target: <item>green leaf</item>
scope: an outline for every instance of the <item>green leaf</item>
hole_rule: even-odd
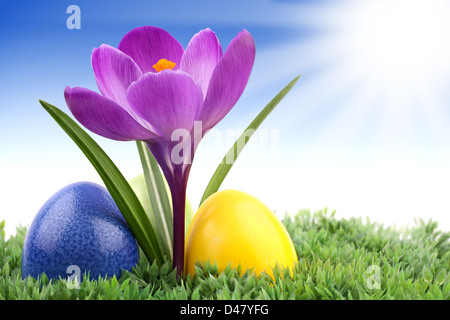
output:
[[[309,287],[310,286],[305,284],[304,286],[305,290],[311,299],[316,300],[317,298],[314,292],[314,291]]]
[[[160,250],[157,244],[157,238],[145,211],[136,195],[122,174],[108,156],[96,142],[78,125],[66,114],[56,107],[44,101],[38,100],[44,108],[77,145],[86,156],[97,171],[118,207],[127,223],[130,229],[149,261],[156,260],[162,264],[163,258]]]
[[[197,287],[193,292],[191,296],[191,300],[200,300],[201,296],[200,298],[200,287]]]
[[[120,288],[121,291],[125,291],[128,286],[129,283],[131,278],[128,278],[124,280],[121,285]]]
[[[165,255],[170,259],[172,258],[173,246],[172,240],[173,238],[173,216],[172,209],[168,194],[167,192],[166,183],[156,160],[144,142],[140,141],[136,141],[138,150],[143,168],[145,180],[148,190],[150,203],[152,207],[156,223],[156,227],[158,231],[160,245]]]
[[[430,284],[433,279],[433,275],[431,271],[431,270],[426,267],[424,267],[422,272],[423,274],[424,280]]]
[[[256,130],[266,118],[288,93],[296,83],[300,77],[300,75],[295,78],[272,99],[256,117],[250,124],[241,136],[237,140],[224,157],[209,182],[201,200],[200,205],[211,195],[217,191],[238,157],[242,150]]]
[[[4,238],[6,233],[5,232],[5,220],[1,220],[3,221],[0,221],[0,239],[3,239]]]
[[[443,270],[442,270],[437,274],[436,279],[435,279],[438,284],[441,285],[445,282],[446,278],[446,272],[444,268]]]

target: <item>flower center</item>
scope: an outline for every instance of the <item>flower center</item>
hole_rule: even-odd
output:
[[[175,66],[177,64],[169,60],[165,59],[160,59],[157,63],[152,66],[157,72],[159,72],[163,70],[169,69],[173,69]]]

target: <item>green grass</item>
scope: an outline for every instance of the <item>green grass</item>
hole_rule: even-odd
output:
[[[436,222],[417,221],[413,227],[400,229],[385,227],[379,223],[357,219],[336,219],[333,214],[327,214],[326,210],[312,214],[306,209],[291,217],[286,217],[283,222],[292,238],[300,260],[291,278],[287,270],[275,270],[275,282],[266,274],[257,277],[247,270],[239,277],[239,270],[229,268],[224,272],[219,274],[215,265],[208,264],[198,268],[196,276],[177,279],[169,263],[159,266],[155,263],[149,263],[143,255],[138,265],[130,272],[124,272],[120,278],[84,280],[79,289],[70,289],[65,280],[49,281],[44,274],[39,280],[29,278],[22,281],[20,267],[21,252],[26,229],[18,227],[15,235],[5,240],[4,222],[0,223],[0,299],[200,299],[386,299],[441,299],[450,300],[450,233],[439,232]]]

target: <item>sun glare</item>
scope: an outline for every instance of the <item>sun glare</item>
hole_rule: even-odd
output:
[[[371,1],[362,1],[351,10],[351,14],[344,22],[345,29],[342,33],[343,41],[353,53],[349,55],[360,72],[364,72],[366,76],[378,82],[382,82],[388,85],[399,85],[398,81],[405,82],[403,85],[413,84],[417,78],[428,79],[438,76],[444,67],[448,66],[450,22],[447,15],[450,11],[449,1],[439,0],[373,0]]]
[[[344,139],[357,138],[364,132],[370,134],[373,141],[381,144],[390,143],[394,146],[400,143],[416,143],[415,137],[425,134],[434,139],[444,139],[450,132],[445,120],[448,108],[445,102],[449,95],[447,84],[450,79],[450,20],[447,15],[450,11],[450,0],[348,0],[346,1],[330,1],[327,6],[317,5],[309,11],[309,15],[317,18],[304,22],[323,31],[321,35],[304,41],[295,49],[299,52],[306,52],[302,57],[302,64],[316,66],[316,70],[320,70],[313,81],[303,84],[305,91],[326,91],[328,95],[316,94],[309,103],[311,109],[323,105],[334,112],[334,116],[317,139],[325,139],[330,136]],[[327,65],[326,69],[319,69],[320,65]],[[341,102],[333,102],[333,96]]]
[[[318,30],[314,36],[302,38],[298,43],[268,52],[265,57],[269,63],[284,53],[283,60],[292,59],[293,52],[299,53],[294,62],[304,74],[298,95],[292,94],[299,101],[290,117],[282,119],[280,126],[295,128],[295,137],[299,137],[298,149],[291,148],[290,153],[299,152],[294,166],[283,175],[290,177],[294,171],[299,179],[291,179],[293,192],[283,202],[292,204],[291,211],[298,207],[298,194],[304,207],[319,208],[324,204],[348,216],[368,215],[386,221],[436,215],[449,206],[447,198],[443,195],[449,175],[450,139],[449,113],[450,49],[450,0],[358,0],[330,1],[305,4],[297,13],[299,26]],[[292,73],[292,65],[280,69],[286,74]],[[449,221],[439,217],[448,226]]]

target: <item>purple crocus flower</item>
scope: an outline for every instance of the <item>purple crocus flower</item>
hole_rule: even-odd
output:
[[[89,130],[106,138],[123,141],[140,140],[145,142],[159,164],[166,178],[172,194],[174,221],[174,239],[173,262],[179,274],[184,270],[184,220],[186,189],[191,163],[199,136],[189,140],[189,150],[183,156],[182,161],[174,161],[172,151],[179,142],[172,134],[180,129],[193,135],[196,121],[201,122],[201,136],[223,119],[239,99],[247,83],[253,66],[255,55],[255,45],[252,37],[248,31],[243,30],[233,39],[224,54],[220,43],[214,32],[207,28],[194,35],[185,51],[179,42],[165,30],[150,25],[134,29],[125,35],[117,49],[105,44],[93,50],[92,63],[97,84],[101,93],[78,87],[66,87],[64,92],[67,105],[76,119]]]

